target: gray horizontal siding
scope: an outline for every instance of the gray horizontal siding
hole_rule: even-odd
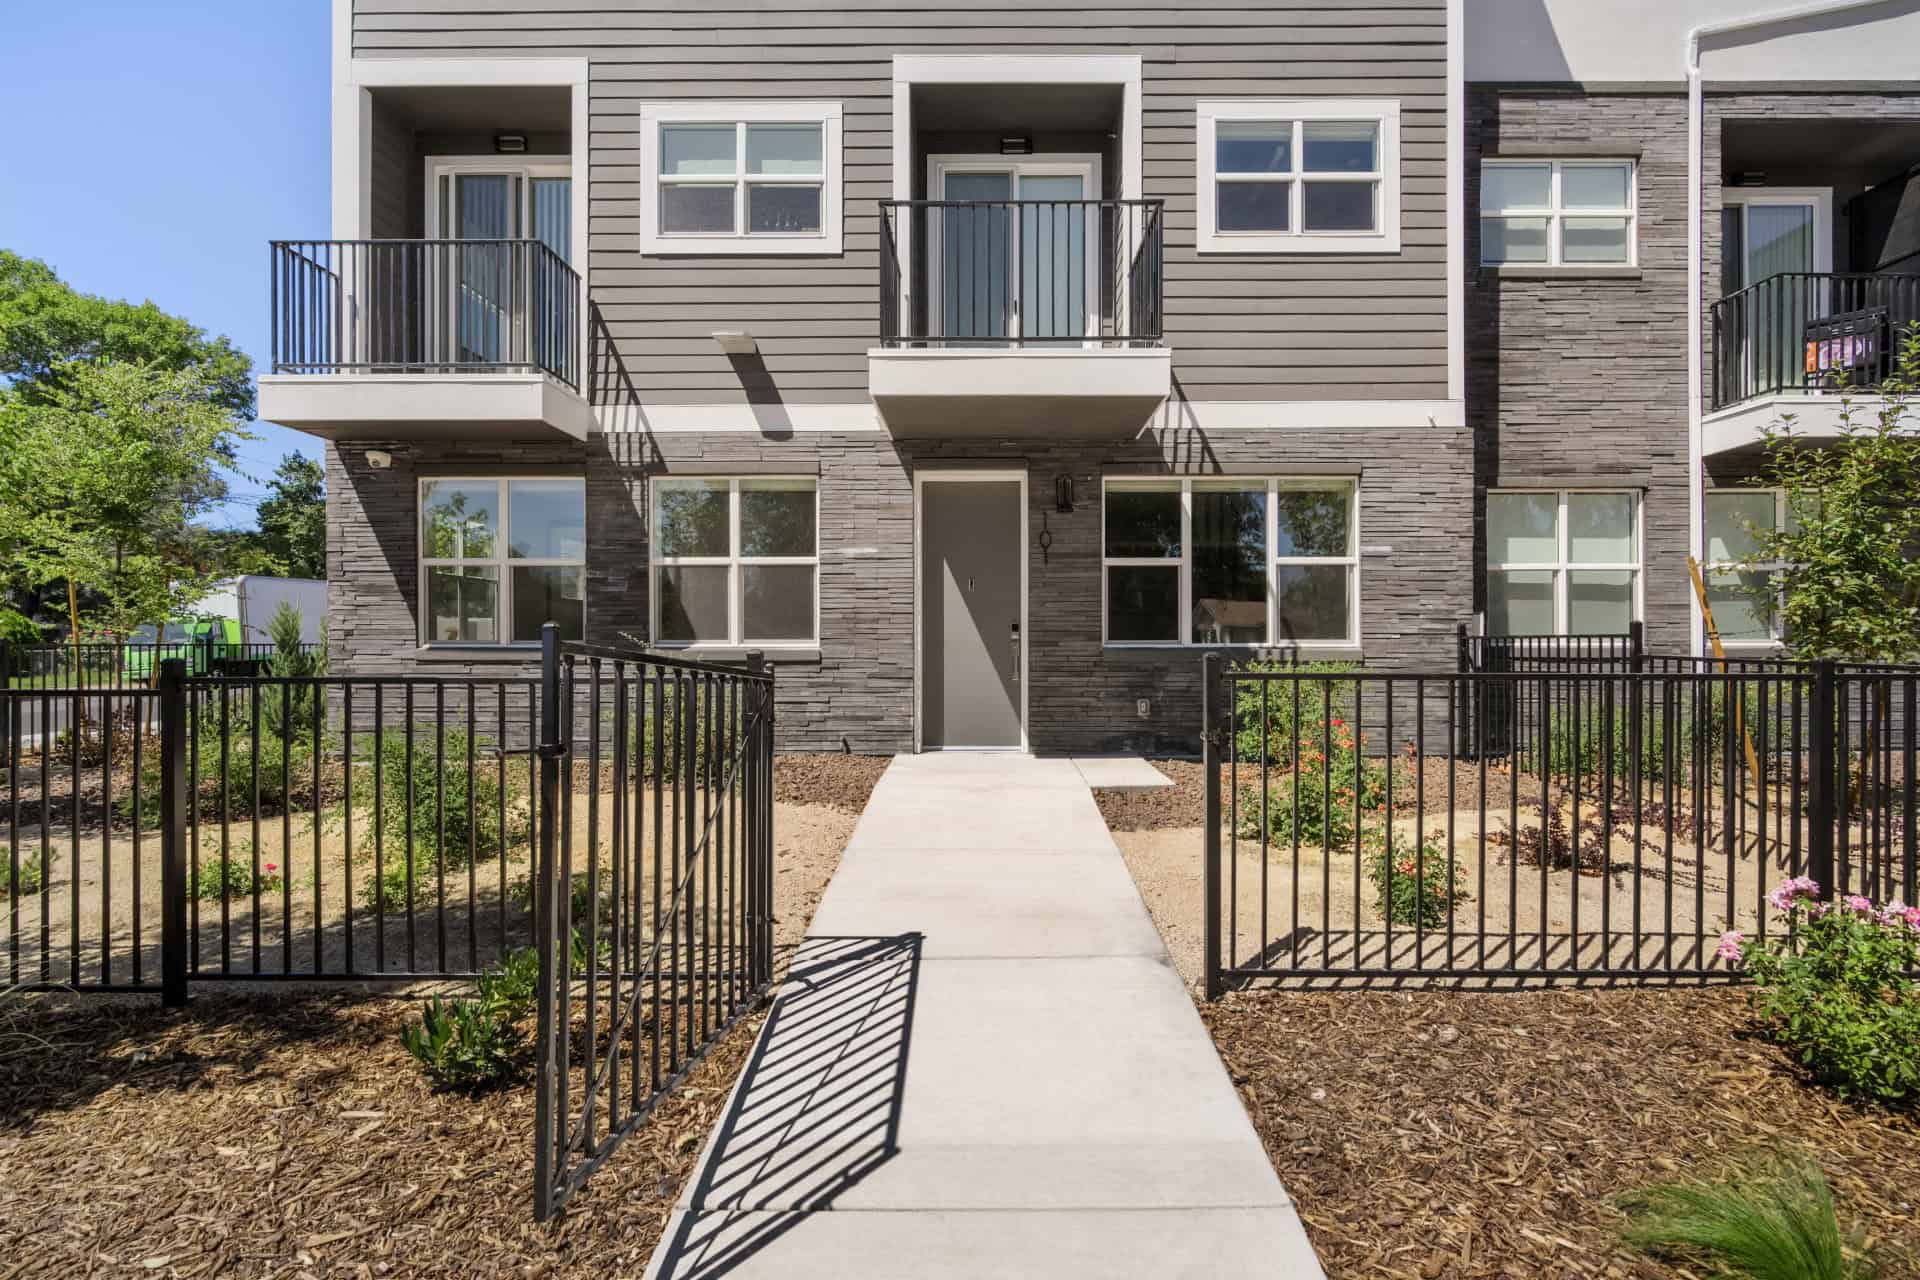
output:
[[[1166,329],[1183,394],[1194,399],[1440,398],[1446,391],[1445,0],[1210,0],[1103,0],[1098,6],[767,0],[651,5],[595,0],[356,0],[355,56],[581,56],[591,60],[589,250],[593,293],[642,399],[665,402],[740,401],[741,380],[708,336],[715,327],[751,328],[776,391],[791,402],[857,401],[866,397],[866,351],[878,334],[879,202],[892,196],[891,58],[895,54],[1139,54],[1143,61],[1143,193],[1166,201]],[[1396,256],[1195,255],[1194,100],[1200,96],[1389,96],[1402,101],[1402,253]],[[831,256],[643,258],[639,252],[639,102],[706,98],[822,99],[843,103],[843,254]]]

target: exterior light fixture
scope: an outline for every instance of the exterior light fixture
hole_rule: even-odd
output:
[[[497,153],[510,154],[526,153],[527,149],[527,140],[525,135],[508,133],[495,135],[494,144]]]
[[[1074,512],[1074,502],[1073,483],[1071,475],[1061,474],[1055,480],[1056,510],[1062,514]]]
[[[371,469],[380,470],[390,469],[393,461],[392,454],[382,450],[368,450],[365,456],[368,465]]]
[[[757,341],[749,331],[714,331],[711,335],[723,352],[729,355],[754,355],[757,351]]]
[[[1000,154],[1007,155],[1028,155],[1033,153],[1033,143],[1030,134],[1019,136],[1005,136],[1001,138],[999,146]]]

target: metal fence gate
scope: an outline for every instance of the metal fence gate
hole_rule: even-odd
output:
[[[562,645],[550,626],[543,639],[539,866],[536,913],[540,979],[536,1060],[535,1217],[549,1219],[737,1020],[760,1005],[773,977],[773,676],[757,652],[743,669],[573,643]]]
[[[1778,927],[1765,894],[1787,876],[1810,875],[1829,893],[1911,903],[1920,895],[1919,808],[1920,668],[1704,659],[1610,652],[1443,674],[1226,668],[1216,654],[1204,660],[1205,822],[1205,985],[1210,996],[1245,980],[1726,980],[1738,974],[1714,953],[1726,931],[1763,938]]]

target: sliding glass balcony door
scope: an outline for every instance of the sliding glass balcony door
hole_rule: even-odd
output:
[[[536,240],[565,264],[571,256],[571,180],[564,162],[510,166],[465,160],[436,167],[429,221],[435,239],[450,241],[427,267],[441,301],[435,345],[455,367],[533,364],[546,335],[556,332],[555,316],[566,306],[555,276],[543,272],[521,242]]]
[[[1739,349],[1726,354],[1740,360],[1751,374],[1751,386],[1756,395],[1801,388],[1804,378],[1805,325],[1827,313],[1824,283],[1810,276],[1831,270],[1831,235],[1826,192],[1747,189],[1728,192],[1724,201],[1722,259],[1723,295],[1731,295],[1779,276],[1767,289],[1750,294]]]
[[[1011,345],[1021,342],[1067,343],[1098,338],[1098,272],[1094,256],[1099,218],[1097,163],[1087,160],[1019,164],[935,158],[931,172],[935,203],[928,218],[930,312],[936,319],[936,335],[951,345]]]

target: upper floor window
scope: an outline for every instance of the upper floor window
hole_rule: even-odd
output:
[[[641,109],[642,251],[646,253],[761,254],[824,254],[841,252],[841,107],[836,103],[700,102],[643,104]]]
[[[1623,635],[1640,615],[1640,550],[1638,494],[1630,491],[1490,491],[1487,498],[1488,620],[1491,635]]]
[[[1626,266],[1635,263],[1636,182],[1633,160],[1490,160],[1483,162],[1481,189],[1481,262],[1487,265],[1575,266],[1607,265]]]
[[[579,640],[583,635],[585,542],[584,479],[559,476],[512,478],[434,478],[420,481],[420,555],[425,604],[421,610],[423,639],[427,643],[537,643],[542,623],[556,621],[562,639]]]
[[[1400,183],[1399,102],[1392,100],[1233,100],[1203,100],[1197,104],[1197,248],[1199,252],[1397,252],[1400,246]]]

